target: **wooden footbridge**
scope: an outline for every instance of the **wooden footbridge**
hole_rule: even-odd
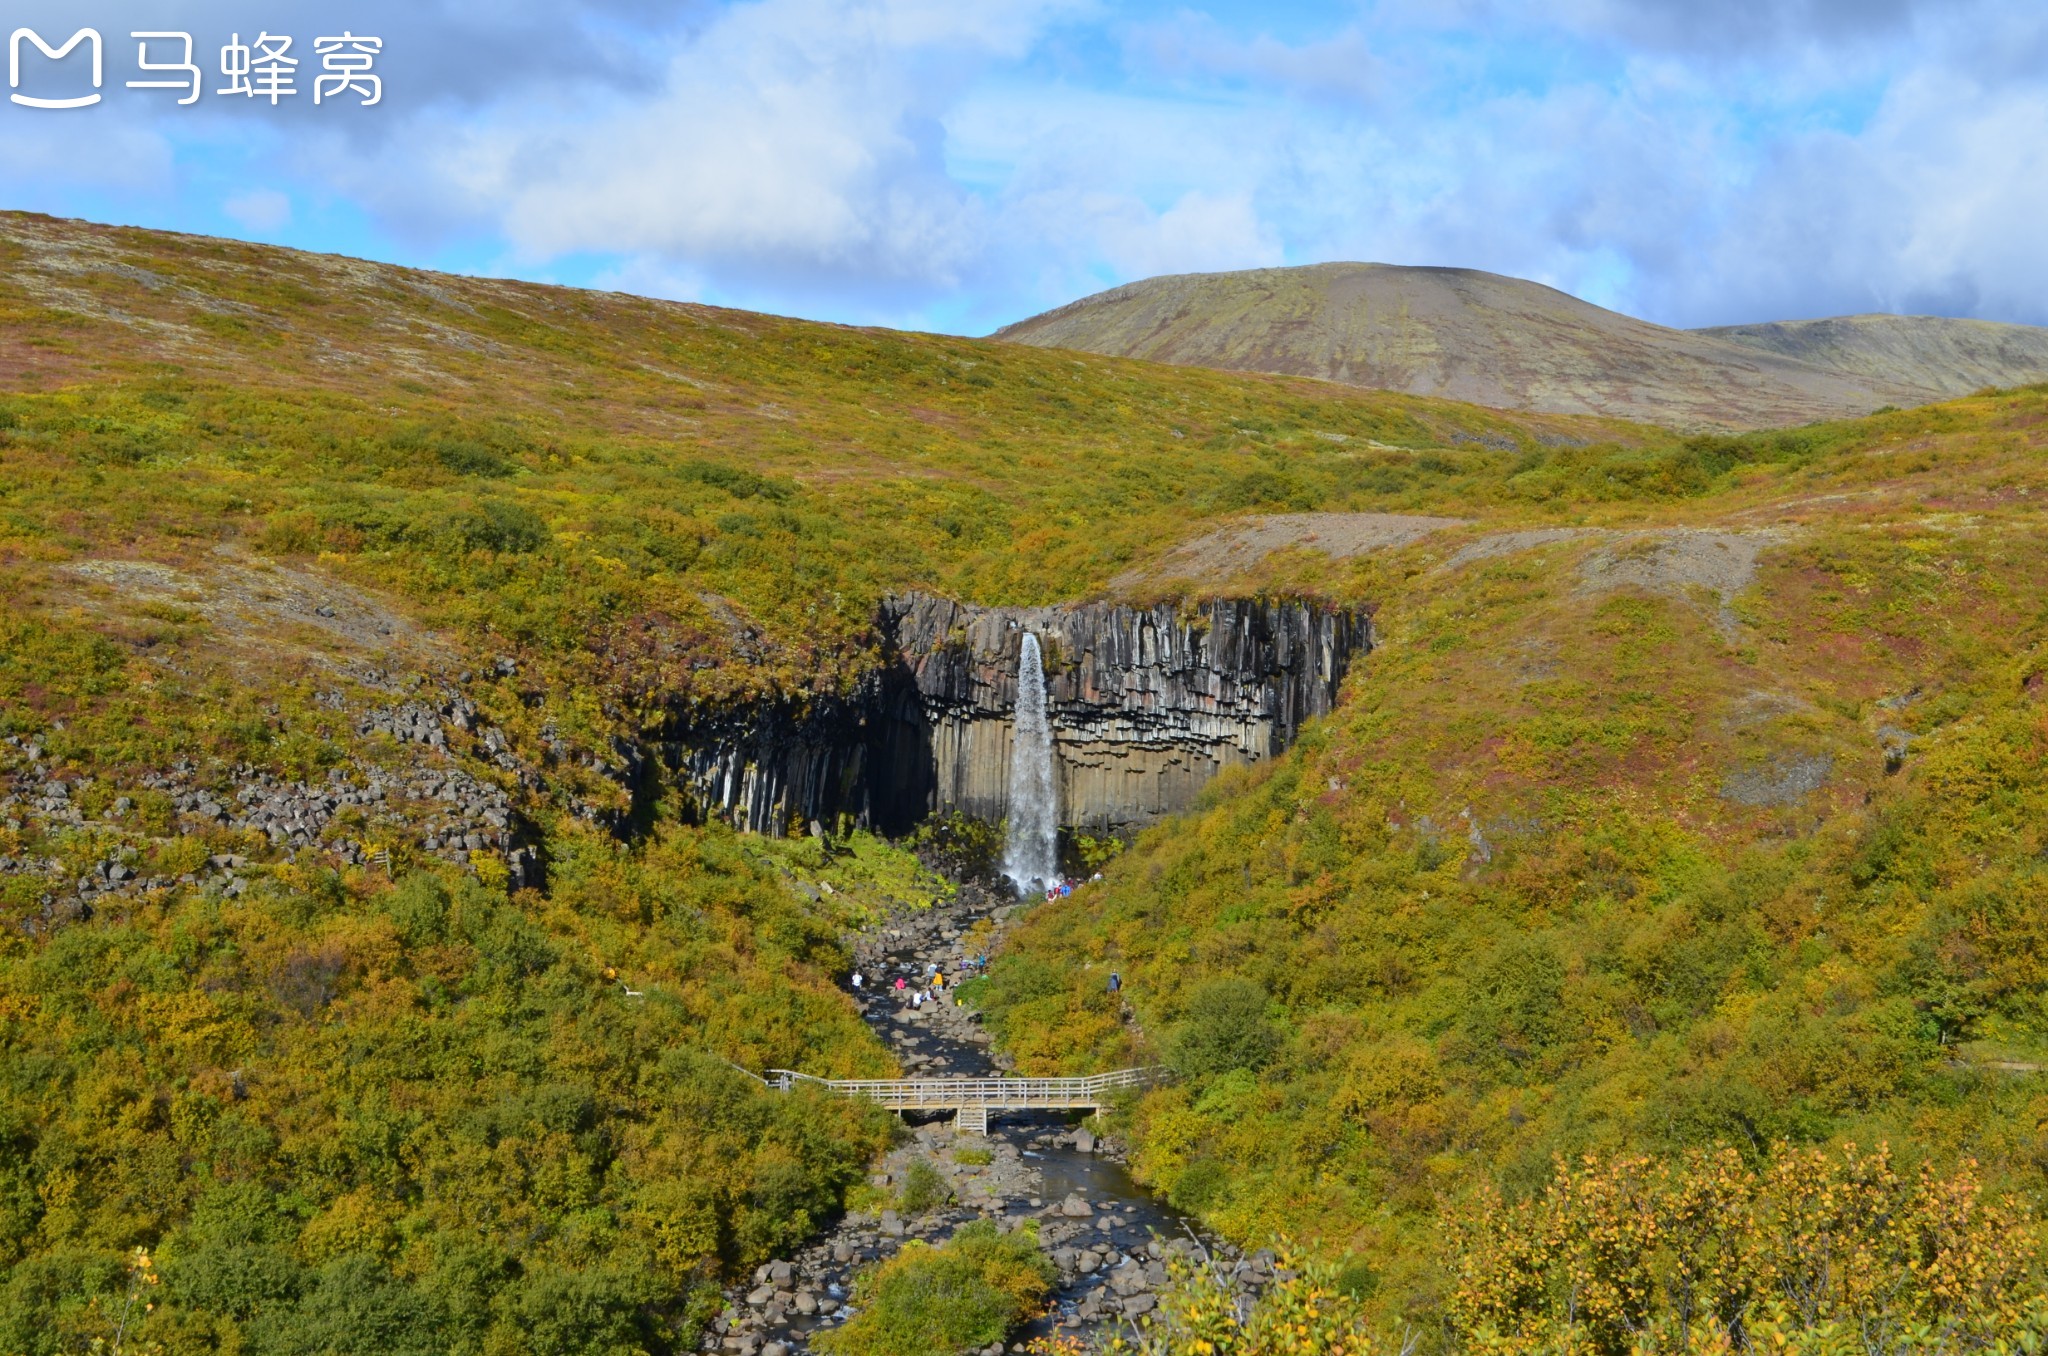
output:
[[[787,1070],[770,1070],[764,1083],[786,1092],[800,1083],[819,1085],[846,1096],[864,1097],[896,1111],[955,1111],[958,1130],[986,1134],[990,1113],[1003,1111],[1077,1109],[1100,1111],[1121,1091],[1150,1087],[1169,1077],[1164,1067],[1126,1069],[1085,1077],[1023,1078],[926,1078],[887,1080],[827,1080]]]

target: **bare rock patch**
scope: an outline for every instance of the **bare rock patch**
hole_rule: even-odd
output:
[[[1831,755],[1786,753],[1775,756],[1766,763],[1734,773],[1723,782],[1722,795],[1735,803],[1752,807],[1791,805],[1825,785],[1835,760]]]
[[[179,566],[138,559],[86,559],[60,565],[51,570],[52,600],[104,615],[139,610],[145,615],[187,617],[204,625],[208,641],[244,659],[306,658],[331,667],[370,656],[403,653],[430,666],[445,666],[455,659],[447,644],[365,591],[312,570],[218,553],[204,562]]]
[[[1539,528],[1496,533],[1483,536],[1462,547],[1446,562],[1445,569],[1457,569],[1484,559],[1494,558],[1561,542],[1575,540],[1592,534],[1592,529],[1570,528]]]
[[[1690,601],[1699,590],[1714,594],[1719,603],[1713,619],[1724,637],[1732,639],[1741,626],[1731,607],[1732,600],[1754,581],[1761,552],[1783,540],[1783,533],[1767,530],[1740,532],[1717,529],[1678,529],[1620,534],[1615,542],[1590,554],[1580,567],[1582,594],[1599,594],[1629,587]]]

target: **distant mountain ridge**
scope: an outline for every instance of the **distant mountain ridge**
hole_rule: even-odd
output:
[[[1769,427],[1864,414],[1877,407],[1920,405],[1982,388],[2048,380],[2048,328],[1924,317],[1871,316],[1687,330],[1667,328],[1599,307],[1541,284],[1470,269],[1334,263],[1300,267],[1164,276],[1111,289],[999,329],[994,338],[1191,366],[1312,376],[1355,385],[1449,398],[1505,409],[1614,416],[1681,427]]]
[[[1946,396],[1965,394],[1987,386],[2002,387],[2048,379],[2048,328],[1945,317],[1868,314],[1836,318],[1716,327],[1692,331],[1778,354],[1837,372],[1880,380],[1899,380],[1937,390]]]

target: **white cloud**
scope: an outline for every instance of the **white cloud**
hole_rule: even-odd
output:
[[[1304,99],[1367,104],[1381,96],[1386,71],[1363,31],[1350,26],[1327,38],[1291,45],[1263,32],[1246,39],[1232,34],[1210,17],[1185,11],[1168,23],[1140,26],[1130,34],[1126,43],[1134,58],[1173,76],[1198,80],[1214,77],[1254,82]]]
[[[222,211],[237,223],[258,234],[273,233],[291,223],[293,212],[291,197],[283,192],[268,188],[256,188],[231,195],[222,204]]]
[[[1819,133],[1789,140],[1761,172],[1691,275],[1662,280],[1663,303],[1701,322],[1768,315],[1807,316],[1878,310],[1920,311],[2048,324],[2048,258],[2039,247],[2048,213],[2048,89],[2033,87],[1974,88],[1943,72],[1905,79],[1861,134]]]
[[[1217,271],[1279,265],[1286,259],[1278,234],[1261,218],[1249,193],[1215,195],[1191,190],[1160,211],[1129,195],[1085,194],[1063,197],[1057,206],[1044,198],[1033,203],[1024,223],[1042,223],[1054,215],[1066,215],[1075,229],[1066,242],[1070,264],[1078,271],[1092,266],[1106,268],[1119,280],[1173,273]],[[1020,232],[1011,238],[1024,245]]]
[[[1348,258],[1474,266],[1531,277],[1672,324],[1901,306],[2048,321],[2048,263],[2033,240],[2048,205],[2040,129],[2048,124],[2048,12],[2028,0],[1736,1],[1711,13],[1678,0],[1566,0],[1545,11],[1497,0],[1378,0],[1323,17],[1221,4],[1134,26],[1094,0],[564,0],[362,0],[362,16],[389,38],[391,104],[376,120],[209,105],[172,116],[132,99],[61,125],[0,116],[0,165],[14,206],[127,205],[126,218],[181,224],[164,202],[216,203],[247,231],[302,242],[331,216],[368,217],[396,255],[415,259],[448,242],[509,271],[835,318],[980,327],[1145,274]],[[252,27],[268,12],[251,0],[187,0],[179,24]],[[108,32],[151,9],[147,0],[106,0]],[[69,13],[62,0],[23,0],[29,21]]]
[[[988,235],[984,203],[946,174],[940,116],[978,70],[1021,54],[1066,7],[1048,0],[960,5],[930,0],[763,0],[727,9],[697,32],[673,43],[658,90],[642,98],[612,97],[587,108],[565,101],[444,124],[436,136],[414,139],[418,163],[384,190],[367,182],[364,189],[414,217],[489,221],[531,263],[582,252],[613,253],[730,285],[916,297],[954,286],[978,263]],[[438,186],[424,203],[413,189],[422,181]]]

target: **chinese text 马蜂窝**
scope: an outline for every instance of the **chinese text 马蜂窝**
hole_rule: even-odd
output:
[[[105,71],[102,35],[93,28],[80,28],[60,46],[53,46],[34,30],[22,26],[10,34],[8,58],[10,99],[15,104],[42,109],[76,109],[100,103]],[[247,42],[236,32],[219,50],[219,69],[223,82],[212,91],[216,96],[240,96],[278,106],[283,100],[300,96],[301,58],[292,54],[296,39],[263,31]],[[367,108],[383,101],[383,82],[374,69],[384,47],[382,38],[345,33],[314,38],[311,51],[319,64],[306,70],[314,105],[345,98]],[[124,81],[128,89],[182,91],[177,106],[196,105],[205,93],[205,75],[194,59],[194,40],[188,32],[139,31],[128,34],[137,44],[136,66],[143,78]],[[56,97],[22,93],[24,51],[32,48],[51,63],[61,61],[83,46],[90,61],[90,91]],[[82,65],[73,74],[83,79]]]

